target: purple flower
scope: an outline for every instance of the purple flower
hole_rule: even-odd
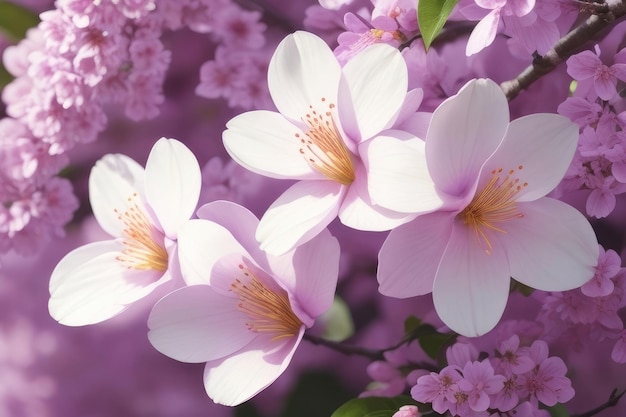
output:
[[[579,81],[593,79],[595,90],[598,96],[603,100],[609,100],[617,94],[616,89],[617,80],[626,81],[626,64],[622,63],[617,63],[610,66],[605,65],[599,58],[599,50],[596,46],[596,53],[587,50],[572,56],[567,61],[567,71],[570,76]]]
[[[463,378],[458,383],[458,387],[467,394],[467,400],[470,408],[475,411],[486,411],[490,405],[490,396],[496,394],[502,390],[506,378],[501,375],[495,375],[494,370],[488,360],[479,361],[467,362],[463,368]]]

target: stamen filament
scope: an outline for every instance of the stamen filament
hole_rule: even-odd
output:
[[[239,298],[238,309],[250,317],[251,321],[246,323],[250,331],[274,334],[272,340],[276,340],[297,335],[302,324],[292,309],[286,292],[280,290],[276,292],[266,287],[252,271],[242,264],[238,266],[242,271],[245,278],[241,279],[236,278],[231,285],[231,290],[235,292]]]

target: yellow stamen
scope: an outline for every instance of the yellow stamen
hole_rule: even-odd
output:
[[[238,308],[252,319],[246,324],[252,332],[269,333],[274,335],[273,340],[297,335],[302,324],[291,308],[287,293],[282,290],[275,291],[268,288],[259,280],[257,276],[244,265],[240,263],[239,268],[244,275],[242,279],[236,278],[231,285],[231,290],[237,294],[239,298]]]
[[[166,271],[168,264],[168,256],[163,244],[164,236],[153,225],[137,197],[136,193],[128,198],[128,209],[122,213],[116,209],[114,210],[118,217],[125,227],[123,231],[123,244],[125,247],[116,259],[128,269]]]
[[[306,139],[299,134],[295,135],[302,145],[300,152],[311,166],[328,178],[344,185],[349,185],[354,181],[355,177],[354,167],[351,159],[350,152],[345,145],[332,116],[332,109],[336,106],[332,103],[328,105],[328,111],[320,113],[315,110],[310,106],[311,112],[306,114],[303,120],[309,129],[305,132]],[[320,100],[325,103],[325,97]]]
[[[473,229],[477,239],[484,248],[486,253],[490,254],[493,248],[488,235],[488,230],[504,233],[507,232],[499,225],[514,219],[524,217],[518,210],[515,198],[516,194],[527,186],[527,183],[519,184],[519,178],[512,177],[516,170],[513,169],[509,170],[505,178],[501,181],[502,168],[496,170],[492,171],[492,178],[479,193],[477,193],[471,202],[459,215],[469,227]],[[524,166],[520,165],[517,170],[522,170]]]

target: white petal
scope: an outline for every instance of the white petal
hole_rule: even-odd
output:
[[[423,141],[402,132],[388,131],[386,135],[379,136],[361,145],[360,150],[366,154],[366,163],[368,175],[368,190],[373,202],[378,205],[396,211],[407,213],[422,213],[431,211],[441,206],[441,200],[438,196],[427,167]]]
[[[564,291],[580,287],[593,277],[598,260],[599,249],[594,231],[586,218],[577,210],[563,202],[548,198],[542,198],[535,201],[518,205],[519,209],[524,217],[506,224],[507,234],[500,238],[509,259],[512,277],[530,287],[546,291]]]
[[[246,323],[250,319],[237,309],[237,299],[223,296],[217,293],[209,285],[194,285],[182,288],[167,295],[156,303],[152,310],[148,319],[148,337],[151,343],[157,350],[165,355],[182,362],[197,363],[223,358],[237,351],[249,343],[257,335],[247,328]]]
[[[282,255],[296,246],[309,240],[326,227],[337,215],[339,208],[339,204],[346,188],[332,181],[300,181],[289,188],[271,205],[261,219],[256,234],[256,238],[261,244],[262,249],[273,255]]]
[[[406,64],[400,53],[397,49],[385,44],[377,44],[369,47],[346,63],[343,69],[344,76],[341,81],[338,108],[343,129],[357,142],[368,139],[385,129],[390,127],[397,116],[407,95],[408,75]]]
[[[147,160],[145,185],[147,202],[154,211],[166,236],[172,239],[176,239],[178,231],[184,222],[190,219],[197,206],[201,185],[201,173],[199,165],[193,153],[183,144],[177,140],[161,138],[153,147]]]
[[[485,165],[483,177],[486,182],[491,177],[490,172],[501,168],[506,172],[510,170],[515,170],[514,176],[519,178],[521,184],[528,183],[516,196],[517,201],[531,201],[544,196],[554,189],[562,179],[573,158],[578,142],[578,127],[567,118],[556,114],[534,114],[514,120],[510,124],[503,142],[496,152]]]
[[[267,111],[253,111],[241,114],[230,120],[226,125],[227,129],[223,133],[223,143],[230,156],[238,163],[247,169],[258,174],[274,178],[287,179],[323,178],[322,174],[314,170],[300,152],[301,144],[300,139],[295,135],[305,136],[301,130],[278,113]]]
[[[367,178],[363,164],[356,167],[356,179],[350,186],[341,204],[338,215],[343,224],[353,229],[369,231],[386,231],[398,226],[412,219],[414,214],[401,213],[379,206],[373,204],[368,190]]]
[[[216,263],[225,256],[232,254],[248,255],[246,251],[230,232],[220,225],[211,221],[199,219],[189,221],[180,228],[178,242],[178,252],[181,271],[184,279],[188,285],[201,284],[209,284],[211,271]]]
[[[452,231],[454,214],[443,212],[437,212],[421,216],[391,231],[381,248],[378,258],[378,266],[377,277],[379,284],[379,292],[384,295],[399,298],[406,298],[430,293],[433,289],[433,284],[438,266]]]
[[[464,336],[473,337],[485,334],[495,326],[501,318],[507,302],[510,284],[510,275],[506,256],[501,246],[495,244],[490,254],[486,253],[483,247],[477,242],[475,234],[465,225],[457,221],[447,247],[439,265],[433,287],[433,299],[436,311],[444,323],[454,331]]]
[[[78,248],[66,255],[59,263],[52,273],[50,284],[49,312],[54,319],[65,325],[72,326],[80,326],[102,322],[124,311],[129,304],[142,298],[152,292],[156,287],[169,279],[169,275],[158,271],[142,271],[125,268],[117,259],[123,247],[121,243],[116,241],[105,241],[92,243]]]
[[[204,381],[206,392],[214,402],[229,406],[236,406],[248,400],[275,381],[284,371],[289,364],[302,337],[304,328],[302,328],[298,337],[290,338],[285,342],[275,341],[271,343],[262,338],[258,338],[247,347],[236,354],[223,360],[208,362],[204,372]]]
[[[497,84],[487,79],[469,81],[459,92],[442,103],[434,112],[428,131],[426,141],[426,156],[431,176],[439,189],[452,196],[462,197],[468,194],[473,194],[481,167],[501,143],[509,122],[508,104],[505,95]]]
[[[333,53],[325,42],[320,38],[308,32],[299,31],[286,37],[278,46],[270,61],[268,69],[268,86],[273,100],[278,110],[292,121],[301,121],[305,114],[310,111],[309,105],[318,105],[323,97],[327,103],[337,103],[337,95],[341,69],[339,64]]]
[[[90,173],[89,180],[89,194],[91,206],[95,217],[100,226],[109,234],[116,237],[121,237],[125,225],[118,219],[118,215],[115,210],[125,211],[128,204],[128,198],[136,193],[143,197],[144,169],[136,162],[123,154],[107,154],[97,161]]]

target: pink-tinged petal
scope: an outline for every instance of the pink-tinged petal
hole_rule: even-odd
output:
[[[238,163],[250,171],[269,177],[283,179],[320,179],[324,178],[322,174],[312,168],[304,157],[300,154],[301,142],[295,135],[305,136],[301,130],[278,113],[267,111],[251,111],[239,115],[230,120],[226,125],[227,129],[223,133],[223,143],[230,156]]]
[[[593,277],[598,260],[598,244],[594,231],[586,218],[577,210],[563,202],[548,198],[543,198],[536,201],[518,205],[518,209],[523,214],[523,218],[512,220],[504,225],[507,233],[498,235],[509,260],[511,276],[525,285],[544,291],[562,291],[578,288]]]
[[[623,81],[626,81],[626,64],[622,63],[614,63],[610,68],[611,71],[615,77]]]
[[[479,52],[491,44],[494,40],[499,26],[501,9],[498,8],[493,10],[480,20],[471,33],[466,46],[466,56],[470,56]]]
[[[438,315],[449,328],[462,335],[472,337],[483,335],[492,329],[499,321],[504,311],[508,297],[510,282],[510,275],[506,256],[501,247],[495,244],[488,255],[482,245],[477,242],[476,235],[462,221],[457,221],[438,268],[433,287],[433,301]]]
[[[280,257],[270,257],[271,270],[275,279],[288,293],[290,297],[292,308],[297,315],[302,318],[310,318],[304,325],[311,326],[312,320],[329,309],[333,302],[337,283],[339,263],[340,248],[337,239],[331,235],[329,231],[325,229],[311,240],[299,246],[295,250]]]
[[[346,63],[343,69],[344,76],[341,80],[338,106],[342,127],[350,137],[358,143],[371,137],[385,129],[391,127],[401,108],[407,95],[408,73],[405,61],[398,50],[386,44],[377,44],[369,47]]]
[[[116,259],[123,248],[121,242],[113,240],[93,243],[77,248],[66,255],[58,264],[52,273],[50,284],[49,312],[54,319],[67,326],[79,326],[98,323],[113,317],[126,309],[128,305],[146,296],[159,285],[170,279],[168,274],[152,270],[144,271],[127,269]]]
[[[461,197],[472,194],[473,195],[481,167],[499,146],[507,129],[509,118],[508,104],[503,92],[497,84],[487,79],[471,80],[454,96],[443,102],[434,112],[426,139],[426,156],[431,175],[438,188],[449,195]]]
[[[166,356],[182,362],[199,363],[223,358],[236,352],[248,344],[255,338],[256,334],[248,329],[246,323],[250,318],[237,309],[237,299],[220,295],[207,285],[194,285],[179,289],[167,295],[155,304],[148,319],[148,337],[153,347]]]
[[[206,391],[209,397],[216,403],[229,406],[236,406],[248,400],[271,384],[282,374],[289,364],[304,333],[304,328],[301,328],[299,335],[292,338],[273,341],[260,337],[251,342],[246,348],[223,360],[207,362],[204,373],[204,382]]]
[[[592,52],[587,50],[575,55],[574,55],[567,60],[567,73],[576,80],[581,81],[593,77],[596,72],[597,65],[602,65],[601,60]]]
[[[327,103],[337,103],[337,97],[339,82],[341,75],[341,68],[332,51],[322,39],[308,32],[299,31],[286,37],[278,46],[270,61],[268,69],[268,85],[270,93],[278,111],[292,121],[300,122],[306,113],[310,111],[310,105],[317,105],[323,97]]]
[[[385,135],[379,136],[370,141],[363,143],[360,148],[361,154],[365,155],[365,163],[367,167],[368,185],[368,191],[373,203],[392,210],[405,213],[422,213],[432,211],[441,206],[442,202],[437,193],[427,167],[425,156],[425,145],[423,141],[403,132],[397,131],[388,131]]]
[[[340,206],[338,216],[342,223],[352,229],[370,231],[385,231],[390,230],[412,219],[416,215],[409,213],[401,213],[379,206],[373,204],[368,191],[367,175],[363,165],[356,166],[356,178],[349,188]]]
[[[615,79],[606,78],[602,76],[594,78],[594,85],[597,95],[603,100],[609,100],[617,94]]]
[[[586,212],[590,217],[602,218],[606,217],[615,209],[616,203],[616,199],[615,194],[608,189],[604,188],[596,188],[590,194],[586,202]]]
[[[378,258],[378,266],[377,277],[379,285],[379,292],[384,295],[399,298],[406,298],[430,293],[433,289],[433,284],[438,266],[452,231],[454,214],[445,212],[436,212],[418,217],[414,220],[391,231],[381,248]]]
[[[100,226],[109,234],[116,237],[120,237],[125,227],[123,222],[118,219],[118,214],[114,210],[125,210],[128,204],[128,198],[136,193],[140,194],[143,192],[144,170],[137,162],[122,154],[107,154],[95,163],[89,177],[89,196],[92,209],[95,217]]]
[[[209,284],[211,280],[211,272],[215,264],[223,257],[232,254],[247,255],[246,251],[227,229],[216,223],[207,220],[195,219],[189,221],[180,228],[178,242],[178,253],[181,271],[184,279],[188,285],[203,284]]]
[[[268,209],[260,221],[256,234],[256,238],[261,244],[261,248],[272,255],[282,255],[297,246],[311,239],[327,226],[337,215],[339,208],[339,204],[345,192],[345,187],[332,181],[302,181],[295,184],[285,191]]]
[[[166,236],[172,239],[176,239],[178,231],[182,224],[191,218],[197,205],[201,186],[201,173],[199,165],[195,156],[185,145],[174,139],[161,138],[154,145],[149,155],[146,165],[145,189],[147,202],[153,210]]]
[[[406,130],[400,128],[404,123],[416,113],[419,107],[422,102],[424,95],[423,89],[419,88],[415,88],[407,92],[404,98],[404,101],[402,105],[398,115],[395,121],[394,126],[402,130]],[[422,136],[416,135],[419,137],[424,138],[425,134]]]
[[[395,128],[408,132],[420,138],[426,138],[428,128],[432,117],[432,113],[426,112],[416,112],[406,119],[400,124],[396,124]]]
[[[259,222],[258,218],[246,208],[233,202],[225,201],[215,201],[204,205],[197,210],[197,216],[202,219],[212,221],[219,224],[229,231],[240,245],[244,246],[243,247],[260,266],[265,268],[267,264],[266,254],[260,249],[259,244],[255,237],[256,230],[258,226]]]
[[[501,145],[491,158],[487,162],[481,174],[481,183],[485,183],[492,179],[492,171],[502,169],[504,173],[501,178],[505,176],[507,172],[513,171],[510,178],[519,178],[520,191],[516,194],[515,199],[519,201],[531,201],[543,197],[555,188],[560,182],[567,171],[576,149],[579,135],[578,126],[564,116],[553,114],[533,114],[512,121]]]

